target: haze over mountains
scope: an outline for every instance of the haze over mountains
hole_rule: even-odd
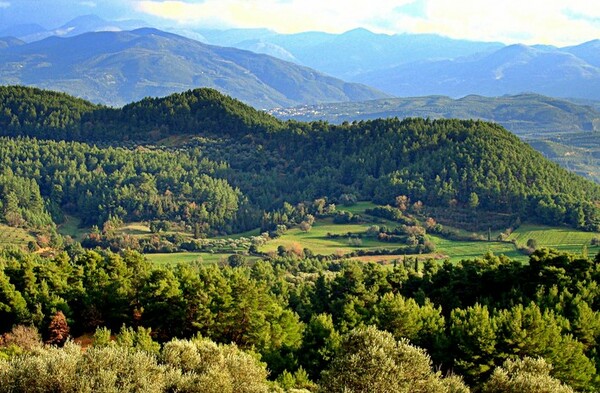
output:
[[[483,52],[489,52],[504,47],[499,43],[474,42],[463,40],[456,40],[439,36],[426,34],[418,35],[403,34],[397,35],[376,34],[365,29],[359,28],[340,34],[333,34],[318,32],[309,32],[294,34],[278,34],[265,29],[197,30],[208,43],[235,47],[264,53],[303,64],[341,78],[350,80],[358,78],[362,73],[383,69],[400,64],[433,59],[441,59],[461,57]]]
[[[148,96],[162,96],[196,87],[212,87],[259,108],[269,108],[277,106],[289,106],[306,103],[345,101],[359,101],[386,97],[387,95],[369,87],[343,81],[323,74],[314,70],[268,56],[237,49],[207,45],[184,37],[154,29],[145,28],[127,32],[103,32],[87,33],[69,38],[53,37],[27,44],[8,46],[0,52],[3,60],[0,64],[0,83],[29,85],[62,91],[100,103],[118,106]]]
[[[512,45],[451,39],[436,35],[400,34],[396,35],[376,34],[364,29],[356,29],[339,35],[314,32],[287,35],[279,34],[263,29],[239,29],[226,31],[208,30],[197,30],[208,42],[262,52],[292,61],[296,61],[340,78],[369,85],[396,96],[410,97],[428,95],[445,95],[456,98],[471,94],[493,96],[531,92],[558,97],[600,99],[600,40],[590,41],[577,46],[565,47]]]
[[[26,42],[34,42],[51,36],[66,37],[70,37],[88,32],[111,31],[121,31],[137,29],[148,26],[146,22],[139,20],[108,21],[95,15],[83,15],[72,20],[60,26],[48,29],[37,24],[20,24],[6,27],[0,31],[0,37],[14,37]]]
[[[107,34],[100,35],[100,45],[95,43],[95,35],[87,36],[87,44],[81,39],[57,45],[57,41],[31,42],[47,36],[60,37],[73,37],[86,32],[127,30],[145,25],[142,21],[107,21],[92,15],[77,18],[59,27],[48,29],[33,25],[16,25],[0,31],[0,40],[3,62],[0,72],[0,83],[21,83],[62,90],[97,102],[118,105],[149,95],[164,95],[200,86],[217,88],[256,107],[266,108],[341,101],[357,101],[384,97],[380,92],[335,80],[311,70],[296,67],[265,57],[256,57],[229,49],[209,47],[191,39],[214,45],[237,48],[264,54],[311,68],[344,80],[366,84],[391,95],[407,97],[441,95],[457,98],[472,94],[491,96],[529,92],[565,98],[600,100],[600,40],[564,48],[545,46],[505,45],[500,43],[457,40],[435,35],[415,34],[376,34],[364,29],[355,29],[342,34],[315,32],[280,34],[267,29],[238,29],[222,30],[173,28],[169,30],[189,38],[179,37],[155,30],[153,34],[160,38],[151,42],[134,36],[148,36],[148,30],[113,36],[115,46],[106,46]],[[109,88],[110,82],[122,84],[122,92]],[[44,75],[44,85],[34,77],[38,74]],[[143,77],[132,76],[133,69]]]
[[[520,136],[547,136],[551,134],[570,132],[600,132],[600,112],[589,106],[576,104],[568,101],[535,94],[521,94],[512,96],[488,97],[469,95],[456,100],[446,96],[432,96],[401,98],[391,98],[355,103],[338,103],[311,105],[290,108],[274,109],[269,112],[279,118],[305,121],[324,120],[336,123],[392,117],[403,118],[407,117],[477,119],[498,123]]]
[[[590,42],[580,47],[565,49],[519,45],[511,45],[489,54],[464,58],[404,64],[384,70],[372,71],[353,78],[379,88],[386,87],[386,91],[394,95],[411,96],[438,94],[460,97],[469,94],[476,94],[492,96],[530,92],[558,97],[571,97],[591,99],[600,99],[600,69],[598,65],[592,64],[572,53],[580,52],[580,56],[593,60],[593,49],[598,43]]]

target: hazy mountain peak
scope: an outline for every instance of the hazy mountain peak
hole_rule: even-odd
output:
[[[18,46],[25,44],[25,42],[14,37],[0,37],[0,49],[3,49]]]
[[[369,30],[365,28],[354,28],[356,29],[348,30],[341,35],[346,36],[352,36],[367,37],[372,36],[377,34],[372,32]]]
[[[54,37],[15,48],[8,48],[2,51],[5,61],[0,64],[0,84],[23,84],[63,91],[97,102],[117,106],[149,96],[162,96],[198,87],[208,87],[217,89],[259,108],[313,103],[384,98],[386,94],[366,86],[344,82],[314,70],[268,56],[237,49],[208,45],[177,35],[152,28],[142,28],[132,31],[87,33],[72,37]]]
[[[600,39],[595,39],[579,44],[580,45],[571,46],[563,48],[564,49],[568,49],[581,48],[579,49],[588,48],[596,48],[600,47]]]
[[[100,17],[94,14],[89,14],[87,15],[83,15],[75,18],[71,20],[62,26],[60,27],[62,28],[75,27],[84,25],[88,26],[94,24],[100,25],[103,24],[107,24],[108,22]]]
[[[252,40],[245,41],[236,45],[237,48],[251,51],[257,53],[264,54],[278,58],[286,61],[293,62],[297,64],[302,64],[299,60],[287,50],[280,46],[262,39],[256,39]]]
[[[541,50],[528,45],[522,44],[512,44],[498,50],[495,54],[519,55],[526,54],[531,55]]]
[[[145,36],[154,35],[163,37],[176,38],[180,38],[185,39],[185,37],[182,37],[176,34],[171,33],[164,31],[151,27],[142,27],[130,31],[132,35]]]

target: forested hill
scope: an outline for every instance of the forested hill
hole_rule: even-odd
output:
[[[154,142],[158,139],[173,135],[206,133],[219,134],[224,132],[244,134],[254,131],[266,131],[282,128],[284,124],[271,116],[211,89],[204,88],[171,95],[164,98],[147,98],[118,109],[97,105],[62,93],[21,86],[0,87],[0,135],[11,136],[27,136],[46,139],[88,141],[113,141],[134,140],[142,142]]]
[[[105,109],[104,107],[96,105],[84,100],[62,93],[21,86],[0,86],[0,132],[4,135],[13,135],[18,136],[25,135],[43,138],[50,138],[63,139],[67,137],[67,131],[78,130],[82,125],[82,116]]]
[[[406,119],[384,119],[344,124],[283,122],[212,90],[200,89],[160,99],[148,99],[117,109],[96,106],[77,100],[71,101],[63,95],[22,88],[4,88],[0,111],[0,130],[3,135],[117,143],[122,142],[155,144],[165,137],[184,135],[190,136],[186,154],[199,154],[211,160],[225,163],[227,168],[219,171],[219,175],[240,191],[249,202],[247,206],[258,211],[277,208],[285,201],[294,203],[325,197],[335,201],[343,194],[354,194],[357,198],[392,204],[396,196],[402,195],[443,211],[458,211],[477,218],[475,213],[495,212],[517,219],[525,219],[556,225],[560,223],[595,231],[600,228],[599,200],[600,187],[559,167],[498,125],[477,121]],[[20,163],[19,149],[5,149],[3,160],[16,173],[26,176],[32,165]],[[50,197],[54,173],[46,172],[44,192]],[[51,155],[28,160],[39,160],[38,167],[52,168]],[[123,219],[134,219],[126,207],[122,208]],[[108,163],[105,172],[114,173],[118,169]],[[122,162],[129,172],[137,164]],[[63,119],[58,124],[51,123],[52,118]],[[113,206],[119,206],[117,199],[110,202]],[[169,189],[168,184],[162,184],[156,186]],[[102,203],[101,192],[96,201]]]

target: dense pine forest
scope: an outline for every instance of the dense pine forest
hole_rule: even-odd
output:
[[[541,251],[535,252],[527,265],[490,255],[456,265],[429,263],[417,272],[409,259],[391,269],[374,264],[284,257],[246,267],[183,265],[165,268],[152,267],[140,254],[129,252],[87,251],[77,247],[69,247],[51,260],[14,250],[5,250],[0,257],[1,326],[5,333],[2,353],[9,360],[0,363],[0,391],[20,391],[27,382],[46,391],[71,384],[68,391],[77,391],[77,383],[100,383],[97,367],[104,366],[121,384],[154,372],[160,374],[152,391],[167,391],[170,383],[184,391],[214,392],[214,384],[229,378],[250,386],[226,391],[268,391],[267,374],[283,388],[304,388],[328,392],[409,391],[438,392],[467,392],[470,385],[476,392],[553,391],[597,391],[598,339],[600,335],[600,316],[597,305],[600,260]],[[71,344],[61,352],[39,348],[42,340],[63,346],[68,333],[75,337],[92,332],[95,351],[83,354]],[[137,362],[134,368],[100,359],[126,356]],[[65,381],[58,381],[51,370],[63,364],[71,365],[61,371]],[[182,387],[188,377],[200,384],[191,390]],[[78,366],[85,363],[86,381],[77,377]],[[36,369],[44,373],[42,378],[22,378]],[[245,353],[260,354],[260,362]],[[118,335],[115,342],[110,340],[111,331]],[[177,379],[168,373],[179,371]]]
[[[490,253],[456,263],[417,259],[418,254],[432,251],[425,233],[450,237],[465,229],[492,233],[527,222],[594,232],[600,231],[600,187],[557,166],[498,125],[477,121],[415,119],[382,119],[333,125],[325,122],[283,122],[208,88],[157,99],[148,98],[119,109],[100,106],[62,94],[25,87],[0,87],[0,229],[25,233],[32,238],[23,248],[12,244],[0,250],[0,392],[42,391],[245,392],[548,392],[599,391],[600,256],[576,255],[529,246],[527,264]],[[360,201],[375,205],[365,212],[395,226],[371,226],[366,235],[397,246],[397,259],[391,265],[346,260],[345,255],[317,255],[309,249],[278,248],[276,253],[259,252],[260,243],[297,226],[307,233],[317,219],[350,224],[361,217],[335,208]],[[216,264],[191,263],[153,264],[141,253],[205,249],[208,241],[251,230],[259,232],[244,251]],[[114,234],[119,225],[148,222],[152,240]],[[89,232],[81,242],[60,234],[58,227],[74,216]],[[363,241],[348,232],[349,241]]]
[[[5,175],[34,179],[49,207],[73,212],[87,222],[96,220],[100,226],[111,216],[126,220],[153,216],[166,219],[185,215],[185,202],[194,206],[198,221],[225,232],[257,226],[262,212],[280,208],[285,201],[293,204],[325,197],[335,201],[345,194],[382,204],[393,204],[396,196],[404,195],[427,206],[500,213],[551,225],[563,224],[592,231],[600,229],[597,202],[600,198],[600,187],[560,168],[497,125],[476,121],[409,119],[387,119],[343,124],[283,122],[212,90],[200,89],[160,99],[148,99],[117,109],[99,107],[62,94],[21,87],[5,87],[0,90],[3,112],[0,116],[0,133],[16,139],[4,141],[1,159]],[[86,144],[41,142],[45,140],[95,142],[97,148]],[[2,197],[3,203],[10,191],[5,185]]]

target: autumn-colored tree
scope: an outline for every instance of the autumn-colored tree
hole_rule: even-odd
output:
[[[410,198],[405,195],[400,195],[395,198],[396,206],[399,210],[404,211],[402,212],[406,211],[410,202]]]
[[[428,230],[432,230],[437,224],[437,223],[435,219],[431,217],[428,217],[425,223],[425,228]]]
[[[310,231],[312,227],[311,224],[310,225],[308,221],[302,221],[299,225],[300,230],[304,232],[308,232]]]
[[[420,200],[416,202],[412,205],[412,210],[415,214],[419,214],[422,212],[423,208],[423,204]]]
[[[48,338],[45,343],[52,345],[63,346],[67,340],[69,336],[70,329],[67,322],[65,315],[62,311],[58,311],[52,318],[48,328]]]

